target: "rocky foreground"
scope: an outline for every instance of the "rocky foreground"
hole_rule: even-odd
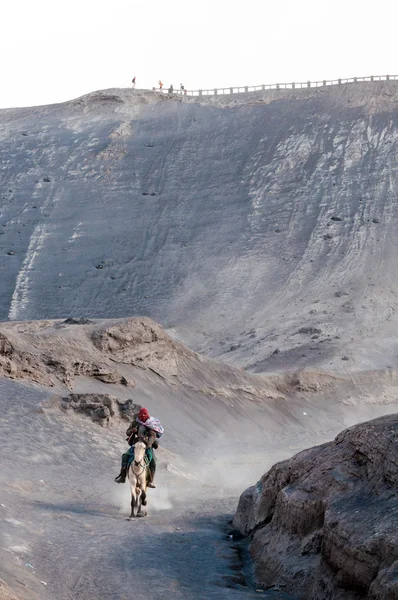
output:
[[[17,596],[15,596],[11,589],[8,586],[1,578],[0,580],[0,600],[18,600]]]
[[[281,585],[287,592],[302,600],[358,600],[363,598],[375,600],[394,600],[398,598],[398,451],[398,413],[357,425],[339,434],[334,441],[301,452],[292,458],[277,464],[254,486],[247,489],[241,496],[234,521],[235,527],[252,539],[250,546],[257,582],[266,587]]]

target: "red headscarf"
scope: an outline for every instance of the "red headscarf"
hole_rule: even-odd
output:
[[[138,418],[141,422],[145,423],[148,419],[150,416],[148,410],[145,408],[141,408],[138,414]]]

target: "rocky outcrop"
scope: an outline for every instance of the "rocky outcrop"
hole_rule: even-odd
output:
[[[352,427],[338,435],[334,441],[299,453],[291,459],[277,464],[254,485],[242,494],[234,520],[234,526],[252,539],[250,547],[257,581],[265,587],[283,583],[287,591],[304,600],[396,600],[398,596],[398,514],[397,510],[398,490],[398,415],[392,415]]]
[[[115,323],[110,326],[97,329],[92,333],[92,342],[101,352],[110,356],[112,360],[122,363],[129,364],[154,371],[161,376],[176,376],[185,358],[200,360],[199,356],[171,338],[160,325],[148,318],[134,318]]]
[[[132,318],[94,323],[85,319],[68,319],[64,321],[42,321],[13,324],[3,324],[0,329],[0,375],[18,379],[25,379],[46,385],[56,385],[59,381],[71,388],[76,377],[81,376],[91,377],[103,382],[134,386],[134,380],[127,378],[118,365],[130,365],[144,369],[149,369],[165,378],[172,378],[182,374],[188,362],[200,363],[204,359],[171,338],[160,325],[148,318]]]
[[[160,377],[168,386],[182,385],[189,393],[196,391],[228,403],[246,401],[252,402],[269,401],[282,401],[286,399],[276,381],[247,374],[243,370],[209,360],[190,350],[174,339],[159,325],[148,318],[136,317],[126,319],[100,320],[88,324],[75,319],[71,322],[61,321],[35,321],[0,324],[0,376],[33,382],[52,387],[67,387],[72,391],[87,391],[82,389],[74,390],[79,378],[92,378],[98,382],[131,388],[135,387],[135,377],[138,371],[147,371],[146,376],[158,381]]]
[[[19,600],[19,599],[2,579],[0,579],[0,600]]]
[[[88,393],[86,394],[72,394],[61,399],[61,408],[66,411],[71,409],[79,413],[87,415],[95,422],[103,426],[108,426],[112,420],[118,420],[131,421],[141,407],[141,405],[136,404],[130,399],[124,401],[106,394],[96,394]]]
[[[127,377],[117,365],[126,364],[152,370],[163,376],[176,376],[184,358],[188,357],[200,361],[200,357],[169,337],[161,326],[149,319],[134,318],[94,323],[86,319],[68,319],[64,321],[42,321],[13,324],[2,324],[0,331],[0,375],[16,379],[25,379],[41,384],[54,386],[61,382],[71,388],[76,378],[80,376],[91,377],[105,383],[128,385],[133,388],[135,384],[133,379]]]

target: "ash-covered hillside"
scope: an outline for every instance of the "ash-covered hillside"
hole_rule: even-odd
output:
[[[80,315],[101,318],[147,315],[174,329],[190,346],[258,371],[278,370],[284,366],[304,367],[308,364],[340,370],[394,366],[397,354],[397,168],[398,87],[396,81],[345,85],[326,88],[210,98],[160,97],[155,93],[108,89],[60,105],[0,111],[0,278],[0,318],[13,320],[59,318]]]

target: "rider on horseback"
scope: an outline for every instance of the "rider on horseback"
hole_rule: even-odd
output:
[[[149,480],[148,487],[155,489],[154,480],[156,469],[156,462],[154,452],[153,450],[158,448],[156,431],[144,424],[151,418],[150,417],[147,408],[141,408],[137,415],[126,432],[127,438],[130,448],[127,452],[122,455],[122,464],[120,474],[115,478],[115,482],[120,483],[124,483],[126,479],[129,463],[134,451],[133,448],[134,444],[139,441],[143,441],[147,447],[152,449],[152,459],[149,465]]]

